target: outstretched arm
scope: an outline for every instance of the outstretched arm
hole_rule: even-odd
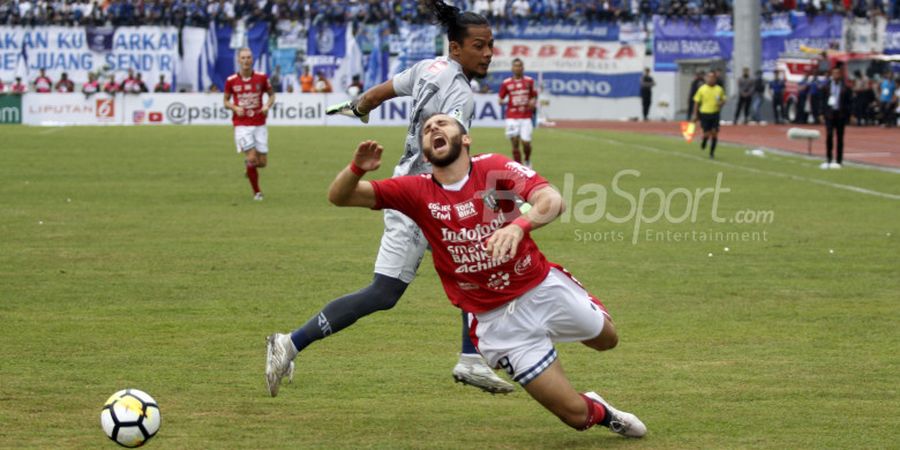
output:
[[[388,80],[369,89],[358,98],[356,104],[356,111],[362,114],[367,114],[385,102],[397,96],[393,86],[393,80]]]
[[[532,192],[527,200],[532,206],[528,211],[508,225],[496,231],[488,240],[486,250],[491,253],[492,258],[496,260],[510,259],[515,258],[518,246],[526,234],[531,230],[545,226],[555,220],[565,210],[565,203],[560,193],[554,188],[548,185]]]
[[[376,141],[363,141],[358,147],[350,164],[340,172],[330,186],[328,197],[330,202],[337,206],[352,206],[372,208],[376,205],[375,191],[370,182],[360,180],[366,172],[377,170],[380,166],[383,149]]]

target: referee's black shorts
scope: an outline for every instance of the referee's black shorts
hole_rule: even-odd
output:
[[[702,130],[705,132],[715,131],[719,131],[720,113],[699,113],[699,117],[701,125]]]

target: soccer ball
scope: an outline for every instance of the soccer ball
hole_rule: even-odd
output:
[[[161,418],[159,407],[155,400],[145,392],[135,389],[126,389],[117,392],[108,399],[102,409],[100,415],[101,425],[104,431],[109,438],[122,446],[131,448],[141,446],[154,436],[160,428]]]

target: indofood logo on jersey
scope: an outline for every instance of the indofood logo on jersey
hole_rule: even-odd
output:
[[[452,230],[445,228],[441,229],[443,241],[452,243],[479,242],[490,236],[498,229],[502,227],[506,219],[504,214],[502,213],[488,224],[480,224],[472,228],[468,228],[464,227],[457,231]]]

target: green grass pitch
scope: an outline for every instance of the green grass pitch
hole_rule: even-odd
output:
[[[99,427],[99,410],[110,393],[131,386],[153,394],[162,409],[162,428],[150,448],[884,448],[898,445],[900,408],[900,174],[849,166],[840,171],[818,171],[817,161],[786,155],[750,156],[742,149],[722,144],[714,163],[693,146],[670,138],[581,130],[539,129],[535,135],[535,167],[562,190],[570,179],[570,217],[533,233],[548,258],[564,265],[608,305],[620,333],[619,348],[601,354],[576,344],[559,345],[560,358],[576,389],[598,391],[617,407],[639,414],[650,430],[645,440],[627,440],[600,429],[579,433],[567,428],[519,389],[509,396],[491,396],[453,382],[450,373],[459,349],[459,312],[448,303],[429,260],[400,303],[308,348],[299,358],[296,379],[270,399],[264,384],[264,337],[302,324],[330,299],[368,284],[382,229],[380,213],[329,206],[325,191],[361,139],[374,138],[385,144],[385,161],[377,176],[385,178],[400,155],[404,128],[270,128],[270,166],[260,172],[265,202],[254,202],[228,127],[31,128],[3,127],[0,158],[0,448],[113,448]],[[644,191],[642,213],[651,219],[660,208],[659,191],[667,197],[669,219],[616,223],[603,215],[626,219]],[[475,129],[475,152],[508,149],[500,129]],[[713,188],[720,173],[722,192],[713,217],[713,195],[695,199],[697,190]],[[681,217],[696,205],[696,220]]]

